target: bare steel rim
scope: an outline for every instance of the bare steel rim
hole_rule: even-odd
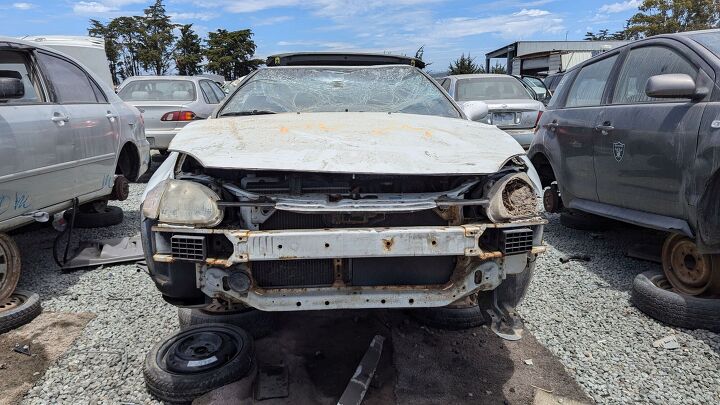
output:
[[[691,295],[714,294],[720,293],[720,267],[718,258],[711,255],[700,253],[694,241],[682,235],[674,234],[668,237],[663,246],[662,256],[663,270],[668,282],[679,292]]]
[[[10,298],[18,282],[21,270],[20,265],[20,254],[17,247],[10,237],[4,234],[0,234],[0,304]]]
[[[26,300],[26,296],[19,294],[15,294],[0,302],[0,314],[4,312],[18,307],[24,304]]]

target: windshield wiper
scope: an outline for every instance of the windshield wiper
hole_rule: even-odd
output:
[[[219,115],[220,117],[227,116],[242,116],[257,115],[276,114],[276,112],[267,110],[254,110],[250,111],[243,111],[229,112],[223,113]]]

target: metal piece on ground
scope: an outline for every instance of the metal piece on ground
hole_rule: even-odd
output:
[[[587,255],[567,255],[569,256],[564,256],[559,259],[561,263],[567,263],[571,261],[580,261],[587,262],[591,261],[591,257]]]
[[[523,328],[523,324],[520,318],[514,310],[499,306],[497,299],[497,290],[492,291],[492,306],[485,311],[491,318],[490,323],[491,329],[495,334],[503,339],[510,341],[516,341],[522,339]]]
[[[369,347],[355,371],[355,372],[338,402],[337,405],[346,405],[353,404],[357,405],[361,403],[369,387],[371,381],[375,373],[382,351],[385,337],[380,335],[376,335],[371,342]]]
[[[677,341],[677,337],[674,335],[668,335],[653,342],[653,347],[658,348],[662,348],[670,350],[679,348],[680,346],[679,342]]]
[[[66,263],[62,268],[63,270],[94,266],[105,264],[126,262],[143,260],[144,258],[142,247],[139,234],[137,236],[97,241],[87,241],[81,242],[77,254]]]
[[[680,292],[690,295],[700,295],[706,293],[720,293],[720,255],[702,254],[693,240],[680,234],[671,234],[666,240],[662,249],[662,258],[663,270],[670,284]]]
[[[22,346],[18,343],[16,343],[12,351],[29,356],[32,356],[29,345],[22,345]]]
[[[640,243],[629,246],[625,256],[637,259],[642,260],[658,263],[662,263],[662,246],[654,244],[646,243]]]
[[[255,387],[255,400],[261,401],[261,400],[277,398],[285,398],[289,396],[289,378],[288,367],[283,364],[279,365],[262,365],[259,367],[259,371]]]
[[[15,289],[20,276],[21,270],[20,252],[14,241],[6,234],[0,233],[0,301],[4,301],[10,297]]]

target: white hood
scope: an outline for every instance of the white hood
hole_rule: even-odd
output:
[[[333,112],[329,113],[287,113],[267,115],[219,118],[193,122],[180,131],[171,142],[168,149],[189,154],[205,167],[214,168],[316,172],[437,175],[446,174],[484,174],[496,172],[509,157],[524,154],[522,147],[511,137],[496,127],[460,119],[407,114]]]

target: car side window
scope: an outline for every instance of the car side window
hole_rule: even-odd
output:
[[[0,105],[9,104],[16,104],[39,103],[44,101],[40,90],[39,79],[32,67],[28,54],[24,52],[14,51],[0,51],[0,77],[12,77],[19,78],[23,81],[24,93],[23,98],[3,100]]]
[[[210,85],[216,95],[218,99],[219,100],[223,100],[226,95],[224,91],[222,89],[218,84],[214,82],[210,82]]]
[[[597,106],[601,104],[603,93],[613,67],[617,59],[617,55],[612,56],[583,67],[577,75],[570,89],[566,100],[565,107]]]
[[[41,61],[52,87],[57,102],[62,104],[81,103],[97,103],[98,101],[96,94],[90,79],[84,71],[77,66],[70,62],[58,57],[43,53],[38,53],[38,59]]]
[[[449,92],[451,84],[452,81],[449,79],[445,79],[441,84],[441,85],[445,90]]]
[[[206,101],[210,104],[217,104],[219,101],[217,97],[213,91],[208,81],[204,80],[199,82],[201,89]]]
[[[649,78],[655,75],[677,73],[687,74],[696,79],[698,68],[676,51],[664,46],[646,46],[639,48],[632,49],[625,60],[619,74],[612,100],[612,104],[626,104],[650,102],[672,102],[681,101],[685,99],[652,98],[646,95],[645,87]]]

